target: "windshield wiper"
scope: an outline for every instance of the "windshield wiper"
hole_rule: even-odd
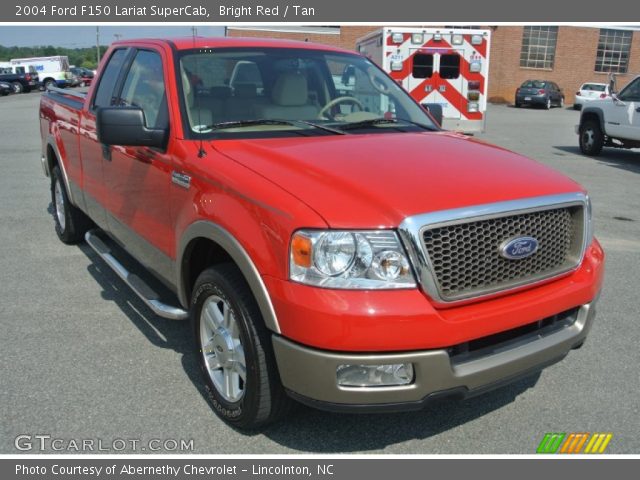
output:
[[[373,127],[378,125],[406,123],[429,131],[438,131],[438,129],[434,127],[426,125],[410,120],[398,118],[394,119],[376,118],[374,119],[364,120],[362,121],[345,124],[338,127],[342,130],[350,130],[366,128]]]
[[[346,133],[340,130],[313,123],[308,121],[298,120],[263,119],[254,119],[250,120],[232,121],[221,122],[204,127],[204,129],[212,130],[216,130],[232,128],[241,128],[247,126],[273,125],[280,126],[298,126],[303,125],[340,135],[345,135]]]

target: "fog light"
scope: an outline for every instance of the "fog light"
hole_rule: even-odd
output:
[[[405,364],[371,365],[341,365],[337,367],[337,382],[339,386],[356,387],[397,386],[412,384],[414,376],[414,371],[411,363]]]
[[[475,102],[469,102],[467,108],[468,112],[472,113],[479,112],[479,104]]]

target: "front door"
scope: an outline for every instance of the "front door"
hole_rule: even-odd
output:
[[[172,260],[174,256],[175,238],[172,222],[169,196],[173,159],[166,149],[144,147],[112,146],[105,153],[103,168],[106,187],[110,194],[107,205],[109,229],[114,237],[126,245],[128,250],[150,269],[168,281],[172,281]],[[135,53],[124,79],[115,103],[121,106],[138,106],[143,110],[147,128],[170,130],[169,113],[162,51],[139,49]]]
[[[613,107],[607,110],[605,117],[607,122],[606,129],[613,137],[618,136],[625,139],[640,141],[640,76],[624,88],[613,103]]]

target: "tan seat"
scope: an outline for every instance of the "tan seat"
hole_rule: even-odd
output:
[[[309,102],[309,96],[307,80],[305,76],[299,73],[291,72],[281,74],[277,79],[271,92],[271,103],[262,105],[256,105],[256,112],[259,118],[292,120],[299,119],[313,119],[317,116],[318,110],[317,106],[313,105]]]
[[[183,68],[181,74],[188,120],[192,130],[197,132],[201,130],[201,127],[212,124],[213,122],[212,114],[209,108],[204,108],[200,105],[196,105],[194,100],[195,98],[193,88],[186,73]]]

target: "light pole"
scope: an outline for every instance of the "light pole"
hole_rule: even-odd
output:
[[[100,61],[100,50],[99,31],[99,26],[96,26],[96,45],[97,49],[96,54],[97,62],[96,69],[98,68]]]

